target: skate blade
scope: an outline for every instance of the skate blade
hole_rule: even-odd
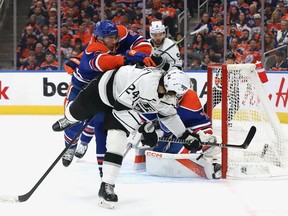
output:
[[[112,209],[115,207],[115,203],[117,202],[110,202],[105,200],[104,198],[100,197],[99,196],[98,205],[105,208]]]

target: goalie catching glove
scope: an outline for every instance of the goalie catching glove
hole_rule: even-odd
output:
[[[152,122],[148,122],[143,124],[142,124],[138,130],[139,133],[142,133],[142,137],[141,142],[145,145],[149,145],[147,146],[153,147],[157,144],[158,138],[157,134],[155,130],[155,128]]]
[[[188,130],[186,130],[182,135],[182,136],[177,139],[182,140],[183,140],[188,143],[183,144],[183,146],[187,149],[191,151],[197,151],[202,149],[202,146],[201,141],[198,134],[196,134]]]
[[[152,59],[147,55],[146,54],[141,52],[137,52],[134,50],[130,50],[126,51],[124,59],[125,65],[133,65],[139,63],[139,64],[143,64],[148,67],[152,66],[155,67],[156,65]]]

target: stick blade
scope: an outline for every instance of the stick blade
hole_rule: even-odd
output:
[[[19,200],[18,196],[14,196],[0,195],[0,202],[11,203],[15,203],[19,202]]]
[[[256,132],[256,127],[254,126],[252,126],[249,131],[244,142],[242,146],[243,146],[244,149],[247,149],[251,142],[254,137],[254,136]]]

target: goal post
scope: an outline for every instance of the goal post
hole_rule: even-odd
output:
[[[249,147],[245,150],[222,148],[221,161],[222,159],[222,177],[245,178],[262,178],[269,177],[288,176],[288,136],[284,132],[275,110],[270,101],[264,87],[259,78],[257,73],[255,64],[217,64],[213,63],[208,65],[207,74],[207,101],[206,112],[211,118],[215,134],[221,135],[222,143],[234,143],[240,145],[251,126],[256,126],[257,130],[256,134]]]

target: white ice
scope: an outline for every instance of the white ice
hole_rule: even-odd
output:
[[[78,161],[74,158],[73,163],[67,168],[63,167],[60,161],[32,195],[28,201],[20,203],[0,203],[0,216],[7,216],[25,215],[30,216],[111,216],[170,216],[174,215],[181,216],[207,215],[238,216],[288,216],[287,196],[288,192],[288,179],[260,180],[235,180],[231,179],[219,180],[209,180],[197,178],[169,178],[150,176],[145,172],[133,171],[133,165],[134,151],[130,151],[124,161],[116,186],[115,191],[118,195],[119,201],[116,207],[112,210],[99,207],[97,203],[97,195],[100,183],[95,155],[95,144],[93,140],[89,147],[88,152],[82,160]],[[58,156],[64,148],[63,139],[63,133],[56,133],[52,131],[51,126],[60,116],[9,116],[1,115],[0,121],[0,195],[17,196],[27,193],[35,184]]]

